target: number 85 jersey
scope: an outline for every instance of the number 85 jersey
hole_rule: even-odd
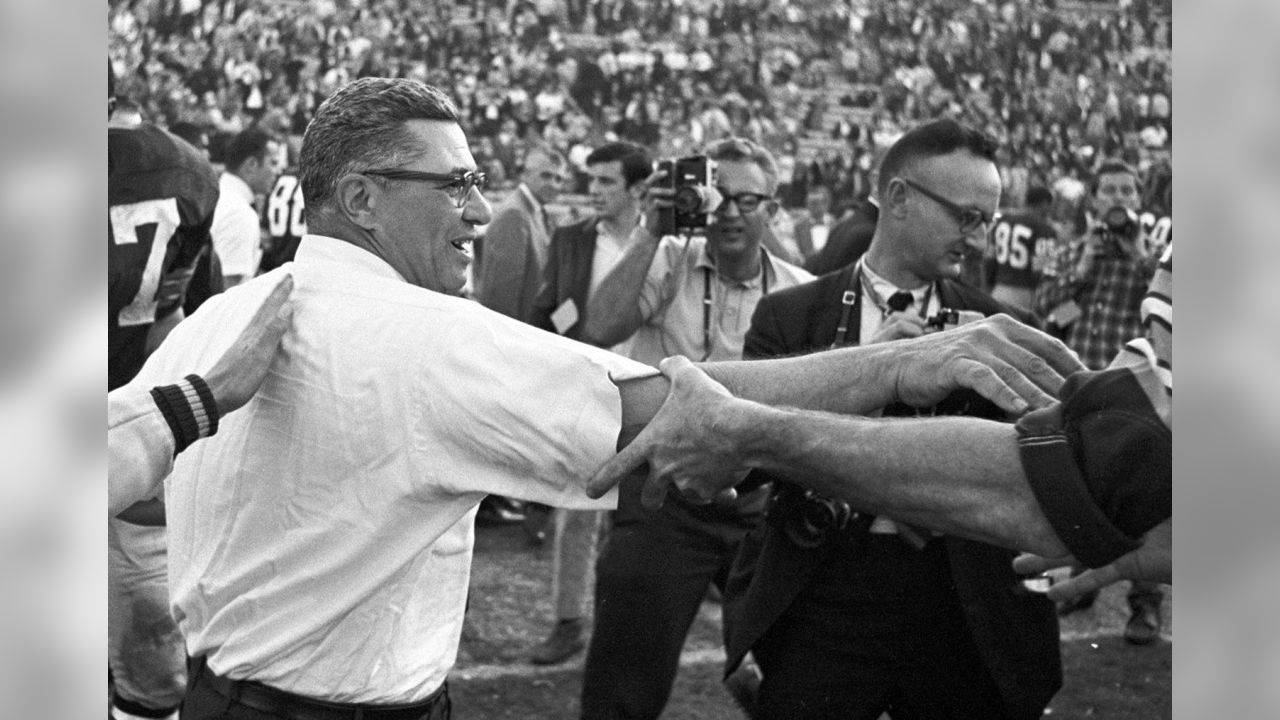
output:
[[[1048,261],[1057,250],[1057,236],[1054,228],[1044,220],[1029,213],[1015,213],[998,217],[992,229],[987,254],[991,272],[988,276],[990,284],[1035,290]]]
[[[210,165],[191,145],[156,127],[146,125],[132,129],[109,128],[108,140],[109,390],[127,383],[144,364],[147,333],[155,321],[182,306],[187,284],[203,249],[210,245],[210,228],[218,194],[218,180]]]

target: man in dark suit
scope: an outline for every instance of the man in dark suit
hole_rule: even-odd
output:
[[[896,718],[1038,718],[1061,683],[1057,625],[1051,602],[1025,588],[1010,568],[1013,553],[991,545],[921,532],[886,518],[862,514],[785,482],[777,482],[769,519],[745,539],[725,593],[728,666],[732,670],[750,649],[764,672],[758,700],[758,717],[878,718],[883,711]],[[909,131],[885,154],[878,189],[881,210],[869,250],[859,262],[806,284],[772,294],[759,303],[746,339],[745,356],[757,358],[805,353],[840,345],[888,342],[933,331],[928,320],[944,308],[992,314],[1011,310],[957,279],[969,248],[981,247],[1002,187],[993,159],[994,144],[984,136],[953,121],[937,121]],[[931,410],[897,404],[884,408],[884,415],[953,414],[996,414],[994,407],[974,395],[956,393]]]
[[[533,302],[540,285],[542,269],[547,259],[552,227],[544,207],[561,192],[565,178],[566,164],[560,153],[548,147],[539,147],[530,150],[525,159],[521,182],[505,202],[494,210],[493,219],[485,231],[483,257],[476,270],[475,284],[476,298],[486,307],[518,320],[528,321]]]
[[[555,230],[540,290],[533,304],[529,323],[580,341],[589,294],[621,259],[639,225],[644,183],[652,168],[648,152],[642,147],[625,141],[603,144],[587,156],[588,189],[596,215]],[[556,664],[566,660],[584,648],[582,619],[594,584],[596,545],[602,515],[601,511],[576,511],[557,509],[555,515],[552,593],[556,622],[550,635],[531,651],[531,660],[536,664]],[[624,355],[630,343],[626,341],[611,349]]]

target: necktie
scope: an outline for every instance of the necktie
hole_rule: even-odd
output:
[[[901,312],[911,307],[914,303],[914,297],[912,293],[904,291],[897,291],[888,298],[887,305],[890,310],[896,312]]]

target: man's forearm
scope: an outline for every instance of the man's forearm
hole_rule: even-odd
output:
[[[704,363],[697,366],[724,386],[736,397],[767,405],[851,414],[865,414],[884,407],[896,399],[885,371],[891,359],[888,352],[867,346],[793,358],[753,361],[733,361]],[[622,433],[620,446],[625,446],[655,415],[665,399],[671,383],[665,376],[655,375],[618,383],[622,401]]]
[[[857,508],[948,534],[1053,557],[1069,553],[1039,508],[1022,469],[1013,426],[975,418],[869,419],[743,404],[744,414],[727,425],[726,431],[742,434],[746,463],[801,484],[825,496],[843,500]]]
[[[635,332],[643,321],[638,306],[638,301],[658,248],[658,241],[648,237],[635,240],[618,264],[589,296],[581,338],[588,343],[602,347],[609,347],[625,340]]]
[[[737,397],[773,406],[783,406],[847,414],[866,414],[882,408],[898,399],[895,391],[894,349],[884,345],[868,345],[788,358],[765,360],[706,363],[698,366]]]
[[[701,437],[719,447],[701,449],[739,469],[762,469],[864,510],[941,532],[1054,558],[1069,553],[1045,518],[1023,473],[1014,428],[1004,423],[965,417],[894,419],[851,417],[816,411],[769,407],[756,402],[732,402],[702,418],[715,427],[692,430],[683,439]],[[658,375],[619,383],[624,417],[619,447],[628,445],[660,409],[671,384],[665,376]],[[747,395],[783,394],[735,375],[738,370],[775,361],[751,363],[714,364],[704,367],[724,372],[733,381],[744,382]]]

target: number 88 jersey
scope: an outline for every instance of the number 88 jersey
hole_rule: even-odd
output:
[[[260,272],[267,272],[293,259],[302,236],[307,232],[304,213],[303,195],[297,171],[291,169],[278,177],[266,200],[264,211],[264,222],[267,232],[267,240],[260,266]]]
[[[988,251],[988,256],[993,265],[992,274],[988,279],[991,284],[1012,287],[1035,289],[1042,274],[1046,263],[1056,251],[1057,237],[1054,228],[1041,218],[1027,213],[999,215],[992,228]]]
[[[210,229],[218,196],[218,180],[210,164],[191,145],[157,127],[146,125],[134,129],[108,128],[109,391],[128,382],[144,363],[147,334],[155,321],[182,306],[188,282],[202,251],[211,244]]]

